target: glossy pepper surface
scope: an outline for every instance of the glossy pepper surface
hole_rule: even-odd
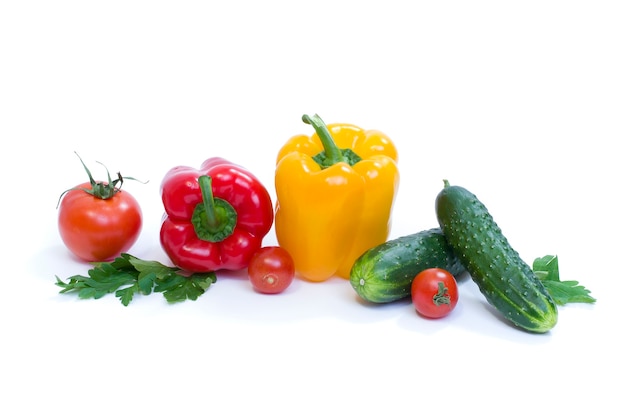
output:
[[[199,169],[183,166],[173,168],[167,172],[161,184],[161,196],[165,211],[160,232],[161,245],[170,259],[177,267],[192,272],[206,272],[224,269],[229,270],[237,270],[246,268],[253,253],[260,248],[264,237],[272,227],[274,217],[273,204],[266,188],[252,173],[240,166],[221,158],[210,158],[203,163]]]
[[[391,215],[397,189],[399,185],[398,156],[395,145],[384,133],[374,130],[365,130],[350,124],[325,124],[318,115],[311,117],[304,115],[302,120],[316,129],[312,136],[298,135],[291,138],[278,152],[275,174],[276,198],[275,229],[278,243],[292,255],[298,276],[310,281],[324,281],[334,276],[349,278],[350,270],[356,258],[368,249],[387,241],[391,225]]]

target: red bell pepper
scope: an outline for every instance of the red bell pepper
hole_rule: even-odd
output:
[[[160,232],[161,245],[170,259],[177,267],[192,272],[208,272],[222,269],[237,270],[246,268],[253,253],[261,247],[263,238],[271,229],[274,217],[273,204],[267,190],[257,178],[247,170],[222,158],[210,158],[201,165],[200,169],[184,166],[175,167],[167,172],[161,184],[161,196],[165,211]]]

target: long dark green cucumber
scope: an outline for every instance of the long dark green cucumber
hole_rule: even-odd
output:
[[[444,179],[444,187],[436,197],[436,213],[441,228],[450,246],[490,304],[517,326],[534,333],[545,333],[556,325],[558,316],[556,304],[544,286],[528,264],[521,259],[517,251],[513,249],[483,203],[471,192],[461,186],[452,186]]]
[[[374,303],[387,303],[405,298],[410,297],[413,278],[424,269],[435,267],[445,269],[455,276],[461,275],[465,270],[448,245],[442,232],[438,227],[390,240],[367,251],[356,260],[351,270],[350,283],[360,297],[367,301]]]

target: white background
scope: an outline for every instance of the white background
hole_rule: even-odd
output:
[[[170,414],[193,415],[419,415],[477,411],[485,415],[617,415],[623,409],[624,341],[623,197],[624,193],[623,143],[626,132],[626,10],[621,1],[341,1],[102,1],[24,1],[4,1],[0,6],[0,112],[3,266],[0,311],[0,414],[7,416],[45,415],[90,416]],[[581,281],[599,301],[594,305],[573,304],[560,308],[559,324],[547,335],[531,335],[510,327],[491,312],[472,280],[460,282],[460,303],[450,317],[432,322],[418,317],[408,301],[377,307],[361,304],[347,281],[339,278],[318,284],[299,281],[278,297],[255,294],[242,273],[218,275],[218,281],[197,301],[169,306],[160,295],[137,298],[126,308],[113,296],[91,301],[59,294],[53,278],[86,273],[89,267],[70,256],[57,234],[56,205],[61,192],[87,179],[75,150],[98,178],[105,179],[100,161],[112,171],[150,181],[123,185],[143,205],[144,229],[131,254],[168,263],[157,238],[161,213],[159,180],[174,165],[198,166],[207,157],[221,156],[252,169],[274,195],[274,158],[281,145],[292,135],[312,132],[299,118],[305,113],[319,113],[326,122],[346,122],[387,132],[400,150],[401,183],[393,215],[392,238],[435,226],[434,200],[445,178],[474,192],[485,203],[511,243],[527,262],[546,254],[558,254],[562,279]],[[273,229],[264,243],[276,244]]]

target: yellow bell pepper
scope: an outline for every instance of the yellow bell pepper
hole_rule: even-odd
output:
[[[276,162],[275,183],[277,198],[275,218],[275,231],[279,245],[288,251],[293,258],[297,274],[304,279],[315,282],[324,281],[334,276],[349,278],[350,271],[357,257],[367,250],[385,242],[389,236],[391,215],[399,182],[398,157],[395,145],[384,133],[374,130],[365,130],[350,124],[325,124],[318,115],[311,117],[304,115],[302,120],[316,129],[312,136],[298,135],[291,138],[279,151]]]

